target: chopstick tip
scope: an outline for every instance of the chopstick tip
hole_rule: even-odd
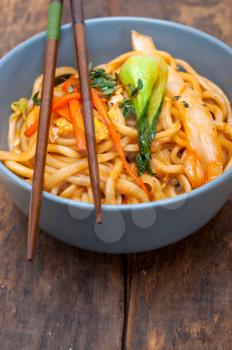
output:
[[[29,240],[28,238],[27,253],[27,261],[28,261],[32,262],[35,254],[35,238],[33,239],[29,233],[28,236]]]
[[[102,213],[100,212],[101,213],[96,213],[96,223],[98,224],[102,224],[102,220],[103,222],[102,217]]]
[[[32,262],[33,261],[34,253],[34,252],[28,249],[27,254],[27,260],[28,262]]]

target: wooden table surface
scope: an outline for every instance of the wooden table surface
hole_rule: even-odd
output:
[[[113,256],[88,252],[68,246],[41,232],[38,244],[38,251],[34,264],[26,263],[25,258],[27,219],[16,207],[3,187],[0,187],[0,350],[7,350],[140,350],[232,350],[232,199],[229,200],[220,212],[208,225],[192,236],[174,245],[153,252],[127,256]],[[85,0],[86,17],[125,15],[147,16],[174,20],[194,26],[210,33],[232,45],[232,11],[231,0],[168,0],[164,1],[148,0],[139,1],[135,0]],[[47,0],[1,0],[0,23],[0,56],[23,40],[44,29],[46,25]],[[70,21],[69,8],[66,0],[64,12],[64,22]]]

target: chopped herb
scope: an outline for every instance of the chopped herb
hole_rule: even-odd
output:
[[[141,79],[138,79],[138,85],[136,87],[131,84],[128,84],[128,86],[130,89],[131,90],[130,97],[136,97],[140,90],[142,90],[143,86],[143,83]]]
[[[61,84],[69,78],[71,77],[71,74],[64,74],[56,77],[54,82],[54,86],[60,85]]]
[[[41,98],[37,97],[39,96],[39,91],[35,93],[32,98],[34,105],[40,106],[41,102]]]
[[[123,114],[125,118],[126,119],[127,119],[132,116],[135,115],[135,111],[132,100],[130,99],[126,99],[119,104],[119,108],[121,109]]]
[[[141,79],[138,79],[138,84],[136,87],[131,84],[128,85],[131,91],[130,93],[130,97],[119,104],[120,109],[121,109],[125,119],[127,119],[132,116],[134,116],[136,115],[135,110],[133,103],[133,98],[137,96],[138,92],[143,89],[143,83]]]
[[[185,108],[188,108],[189,106],[189,104],[185,101],[182,102]]]
[[[120,80],[119,75],[116,71],[115,76],[115,81],[119,82],[118,81]]]
[[[92,87],[97,89],[101,91],[101,93],[105,96],[111,96],[115,90],[116,88],[117,83],[115,79],[109,74],[107,74],[105,70],[101,68],[97,68],[99,69],[93,69],[90,71],[91,85]]]
[[[173,97],[174,102],[175,101],[178,101],[180,97],[180,96],[177,95]]]

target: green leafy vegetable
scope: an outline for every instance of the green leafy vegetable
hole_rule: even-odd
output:
[[[140,152],[137,156],[137,164],[138,172],[141,176],[146,171],[151,174],[152,172],[150,166],[151,153],[150,151],[151,143],[155,135],[156,129],[156,125],[162,109],[165,87],[166,87],[168,71],[165,61],[159,55],[149,56],[140,55],[131,57],[122,65],[119,76],[122,83],[130,95],[130,87],[135,86],[136,82],[143,87],[136,91],[136,95],[131,97],[135,111],[137,119],[138,137]],[[143,84],[139,83],[140,79]]]
[[[135,115],[135,110],[133,105],[133,101],[131,99],[127,99],[125,100],[119,104],[120,109],[121,109],[125,119],[129,119],[128,118]]]
[[[141,79],[138,79],[138,83],[137,86],[133,86],[132,84],[128,84],[128,85],[131,90],[130,97],[136,97],[140,90],[142,90],[143,86],[143,83]]]
[[[138,174],[139,176],[143,175],[146,170],[146,163],[145,163],[141,153],[140,153],[138,154],[137,154],[136,158],[136,162]]]
[[[107,74],[105,70],[101,68],[97,68],[99,69],[92,69],[90,72],[91,86],[96,89],[100,90],[103,95],[106,96],[111,96],[115,90],[117,85],[117,83],[115,79],[109,74]]]
[[[129,87],[131,91],[130,94],[130,98],[126,99],[122,102],[119,105],[125,118],[126,119],[127,119],[132,116],[135,116],[135,109],[133,103],[133,99],[139,92],[143,87],[143,83],[141,79],[138,79],[138,83],[137,86],[133,86],[132,84],[129,84],[128,88]]]
[[[33,95],[32,100],[34,104],[35,105],[39,106],[41,103],[41,98],[37,97],[39,96],[39,92],[37,92]]]
[[[13,112],[19,115],[23,114],[22,115],[25,120],[26,118],[28,107],[28,100],[25,98],[20,98],[19,100],[15,101],[11,104],[11,108]]]
[[[138,119],[142,115],[146,108],[147,104],[152,92],[152,89],[158,77],[159,68],[157,63],[152,56],[137,55],[139,56],[133,56],[128,59],[122,66],[119,74],[120,80],[124,86],[130,96],[131,92],[131,86],[137,86],[139,78],[143,83],[143,87],[135,97],[133,101],[137,117]]]

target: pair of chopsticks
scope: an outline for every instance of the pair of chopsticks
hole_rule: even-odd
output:
[[[38,231],[38,226],[42,199],[42,195],[44,179],[44,172],[46,160],[51,111],[52,105],[55,72],[60,31],[63,0],[50,0],[49,6],[46,48],[43,77],[42,94],[42,100],[41,105],[35,157],[35,162],[29,213],[28,236],[27,255],[27,259],[31,261],[34,256]],[[99,224],[102,221],[99,171],[96,147],[95,132],[90,89],[87,52],[84,19],[83,8],[83,4],[81,0],[70,0],[77,62],[80,80],[80,85],[83,105],[83,109],[86,139],[88,154],[88,162],[92,189],[96,213],[96,220]]]

